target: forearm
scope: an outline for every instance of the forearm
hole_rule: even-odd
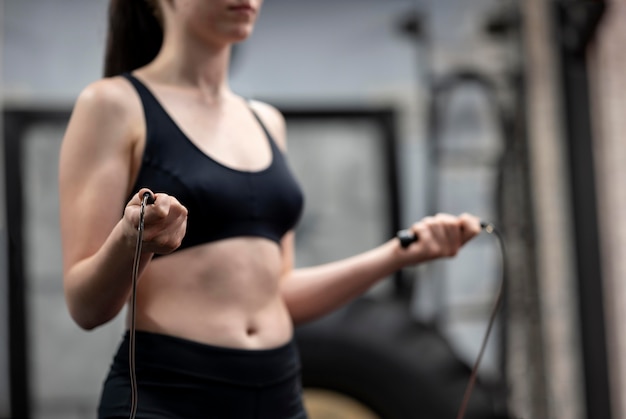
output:
[[[342,260],[314,267],[293,270],[284,281],[282,292],[293,320],[297,324],[312,320],[328,313],[334,310],[363,293],[378,281],[397,271],[404,265],[402,251],[397,240],[390,240],[384,244],[367,252]]]
[[[68,306],[71,315],[78,325],[85,329],[92,329],[109,321],[117,315],[128,299],[131,290],[133,265],[136,242],[125,235],[120,221],[115,227],[101,248],[93,255],[78,262],[65,273],[65,293]],[[152,257],[152,253],[143,253],[140,258],[139,275],[143,271]]]

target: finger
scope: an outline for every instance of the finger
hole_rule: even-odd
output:
[[[440,213],[435,216],[436,227],[440,232],[441,256],[453,256],[457,253],[459,245],[458,242],[460,239],[460,224],[455,217],[449,214]]]
[[[186,233],[187,219],[187,211],[185,207],[181,205],[175,198],[168,196],[169,204],[169,212],[166,219],[162,220],[156,225],[156,229],[152,229],[145,237],[151,242],[150,246],[155,253],[162,254],[167,254],[172,252],[180,246]]]
[[[448,254],[448,239],[446,234],[444,225],[443,225],[440,217],[437,216],[433,217],[426,217],[424,221],[427,228],[430,233],[431,240],[429,246],[429,252],[431,257],[437,257]]]
[[[138,192],[138,193],[133,195],[127,205],[141,205],[142,199],[143,201],[143,194],[148,193],[152,196],[154,196],[154,193],[148,188],[141,188]]]
[[[170,212],[171,214],[174,210],[178,217],[183,217],[187,218],[188,212],[187,208],[178,201],[175,197],[171,196],[169,196],[170,202]]]
[[[437,217],[442,223],[447,242],[446,249],[446,256],[455,256],[458,252],[459,249],[462,244],[462,225],[459,218],[448,214],[441,214]]]
[[[428,220],[427,224],[431,231],[433,238],[442,246],[447,247],[448,241],[445,224],[442,219],[441,215],[438,215]]]
[[[170,212],[170,208],[172,203],[173,198],[166,194],[158,193],[154,195],[155,199],[154,203],[147,208],[146,207],[145,220],[145,224],[155,224],[167,218]]]
[[[480,219],[477,217],[467,213],[464,213],[459,216],[459,219],[461,224],[462,238],[462,242],[465,243],[473,238],[479,234],[481,230]]]

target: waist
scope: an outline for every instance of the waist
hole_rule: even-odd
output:
[[[138,329],[182,337],[209,344],[243,348],[265,348],[279,345],[289,340],[292,334],[292,322],[280,292],[281,259],[274,243],[238,240],[217,245],[206,245],[200,248],[189,249],[152,262],[138,283],[137,314],[136,322]]]
[[[283,262],[280,247],[265,238],[242,238],[230,239],[186,249],[150,262],[139,283],[139,292],[146,296],[153,295],[170,294],[193,301],[194,295],[215,305],[229,306],[233,304],[244,306],[250,310],[263,307],[278,295]]]
[[[293,340],[273,348],[252,350],[210,345],[179,337],[144,331],[136,331],[135,342],[136,365],[138,370],[158,371],[244,386],[267,386],[292,378],[300,372],[300,360],[297,348]],[[114,366],[120,369],[126,369],[128,365],[130,334],[126,332],[114,359]]]
[[[191,303],[159,304],[159,308],[155,310],[156,305],[151,304],[147,306],[137,303],[136,326],[138,330],[174,336],[208,345],[222,347],[245,350],[262,350],[282,345],[293,337],[293,327],[291,318],[283,302],[279,301],[260,312],[250,312],[245,307],[241,308],[236,306],[225,309],[207,305],[203,306]]]

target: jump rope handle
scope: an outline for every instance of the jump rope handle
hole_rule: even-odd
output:
[[[397,232],[396,236],[399,240],[402,248],[407,248],[413,243],[419,241],[419,236],[412,231],[408,229],[404,229]],[[482,229],[488,230],[493,227],[491,224],[481,220],[480,225]]]
[[[145,191],[142,197],[142,201],[147,205],[150,205],[154,203],[155,202],[155,198],[153,194],[151,192]]]
[[[404,229],[397,232],[396,236],[399,240],[402,248],[406,248],[410,246],[410,244],[411,244],[418,241],[419,240],[419,236],[412,231],[408,229]]]

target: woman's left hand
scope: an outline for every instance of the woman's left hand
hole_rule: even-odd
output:
[[[480,219],[470,214],[465,213],[458,216],[442,213],[432,216],[426,217],[412,225],[409,230],[418,237],[418,240],[409,245],[406,249],[400,249],[400,256],[402,259],[402,265],[409,265],[445,257],[451,257],[455,256],[463,245],[480,233],[481,228],[480,223]]]

